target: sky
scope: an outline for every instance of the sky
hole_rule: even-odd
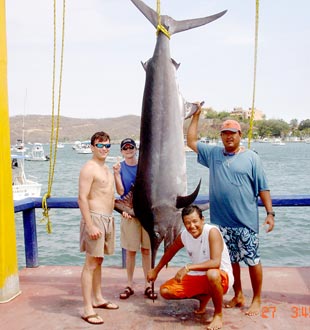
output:
[[[152,56],[156,40],[155,29],[129,0],[66,0],[64,60],[60,112],[62,116],[77,118],[112,118],[131,114],[140,116],[145,78],[145,73],[141,64]],[[181,64],[176,74],[181,95],[188,101],[205,101],[205,106],[218,111],[232,111],[235,107],[252,108],[254,73],[255,0],[161,0],[161,14],[170,16],[177,20],[209,16],[227,9],[226,14],[219,19],[202,27],[172,35],[170,42],[172,58]],[[300,121],[310,118],[310,0],[259,0],[258,44],[255,107],[265,113],[267,119],[282,119],[288,122],[293,119]],[[9,115],[35,114],[50,115],[52,110],[53,46],[53,0],[6,0],[8,71]],[[56,86],[55,109],[57,114],[62,12],[63,1],[57,0],[56,26],[57,30]],[[144,0],[146,4],[156,10],[157,0]]]

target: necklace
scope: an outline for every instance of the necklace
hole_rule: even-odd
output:
[[[235,153],[228,153],[223,151],[224,155],[227,157],[224,162],[223,164],[226,164],[227,167],[230,167],[230,164],[234,162],[238,157],[239,153],[240,155],[241,148],[239,147]]]

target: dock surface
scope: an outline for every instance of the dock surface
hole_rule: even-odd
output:
[[[172,300],[168,301],[159,296],[155,302],[144,297],[144,284],[142,268],[136,268],[134,276],[135,284],[134,288],[135,294],[126,300],[119,300],[119,293],[123,291],[126,285],[126,269],[109,267],[102,266],[102,284],[104,297],[109,300],[118,304],[120,308],[116,310],[108,310],[96,309],[97,313],[104,319],[104,325],[91,325],[81,319],[82,307],[82,299],[80,282],[81,266],[41,266],[36,268],[27,268],[20,270],[19,277],[21,294],[7,303],[0,304],[0,319],[1,329],[20,330],[61,330],[98,329],[121,330],[125,329],[138,330],[206,329],[213,312],[213,305],[210,300],[205,313],[201,316],[196,316],[193,312],[198,306],[198,300]],[[296,329],[303,330],[310,329],[310,267],[290,267],[282,268],[264,267],[263,291],[261,315],[250,317],[244,314],[251,301],[252,293],[249,276],[247,268],[242,268],[243,289],[246,297],[246,306],[242,308],[223,309],[224,329],[249,329],[253,330],[272,329],[291,330]],[[174,276],[178,268],[174,267],[169,267],[162,270],[155,284],[156,292],[161,283]],[[232,290],[224,296],[224,301],[231,299],[233,295]]]

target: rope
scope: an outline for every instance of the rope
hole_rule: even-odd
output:
[[[248,147],[250,150],[250,146],[253,133],[253,125],[255,110],[255,106],[256,86],[256,79],[257,59],[258,39],[258,35],[259,15],[259,0],[256,0],[256,8],[255,27],[255,41],[254,60],[254,72],[253,85],[252,104],[250,121],[250,125],[248,135]]]
[[[170,39],[171,36],[166,28],[161,24],[160,7],[160,0],[157,0],[157,11],[158,19],[157,32],[156,30],[157,36],[161,31],[164,34]]]
[[[61,95],[62,87],[63,62],[64,52],[64,42],[65,22],[65,18],[66,0],[63,0],[62,23],[62,36],[61,51],[60,68],[59,79],[57,107],[56,129],[54,128],[55,120],[55,99],[56,65],[56,1],[58,0],[54,0],[54,36],[53,59],[53,66],[52,89],[52,110],[50,144],[50,161],[47,193],[45,193],[42,199],[43,219],[42,217],[41,222],[46,222],[46,228],[49,235],[52,231],[52,225],[50,219],[49,213],[49,209],[47,204],[47,200],[51,195],[57,156],[57,147],[59,134],[60,114]]]

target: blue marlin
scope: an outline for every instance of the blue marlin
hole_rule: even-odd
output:
[[[197,104],[185,102],[180,94],[176,79],[176,71],[179,65],[170,57],[170,35],[203,25],[213,21],[225,14],[226,10],[215,15],[202,18],[181,21],[177,21],[168,16],[160,16],[161,26],[158,30],[157,40],[153,56],[143,66],[146,72],[146,77],[142,107],[140,134],[140,141],[138,165],[136,180],[131,195],[128,199],[130,204],[132,199],[134,213],[150,236],[152,251],[152,265],[154,267],[157,250],[163,240],[165,249],[172,244],[182,227],[181,212],[182,208],[194,202],[199,192],[200,183],[191,195],[187,196],[187,184],[183,129],[184,119],[192,115],[197,109]],[[141,0],[131,0],[134,4],[154,26],[158,29],[158,14]]]

